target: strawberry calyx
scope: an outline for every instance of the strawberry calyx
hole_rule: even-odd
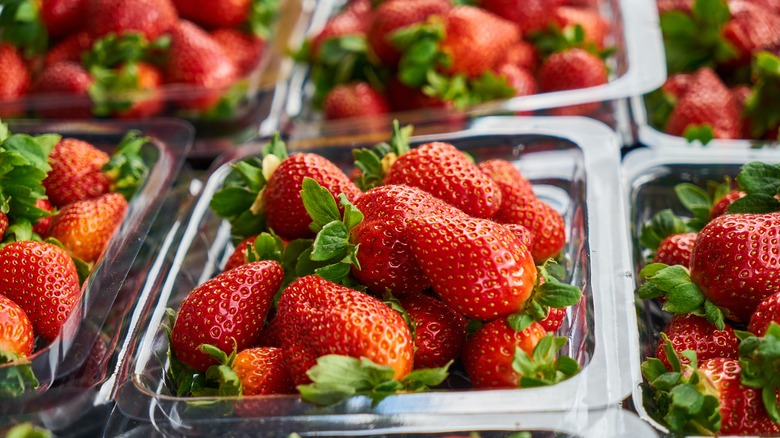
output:
[[[705,66],[712,67],[730,60],[736,57],[737,53],[733,46],[723,38],[722,31],[730,19],[730,11],[726,0],[695,0],[690,14],[679,10],[673,10],[663,13],[660,17],[660,23],[665,45],[667,66],[669,74],[693,71]]]
[[[250,32],[261,39],[266,40],[272,35],[272,30],[279,13],[279,0],[252,0],[249,10],[249,14],[245,26]]]
[[[696,352],[690,349],[678,354],[666,334],[662,333],[664,349],[672,369],[670,372],[661,360],[656,358],[650,358],[641,364],[641,372],[654,391],[653,396],[658,412],[662,417],[663,422],[673,431],[687,434],[706,435],[715,435],[721,427],[721,421],[720,406],[716,391],[709,380],[698,371],[698,362]],[[683,367],[680,358],[680,354],[689,360],[689,364]]]
[[[678,234],[682,234],[688,231],[688,227],[685,220],[674,214],[671,209],[665,209],[655,214],[648,223],[644,225],[641,231],[639,240],[641,244],[653,252],[657,250],[662,241],[667,237]]]
[[[682,135],[689,143],[700,142],[704,147],[715,138],[712,125],[708,123],[702,124],[692,124],[687,126]]]
[[[35,55],[44,53],[48,45],[48,33],[45,25],[40,17],[38,2],[34,0],[5,0],[0,11],[0,27],[3,31],[0,35],[0,41],[7,42],[16,47],[23,48],[25,56],[29,58]]]
[[[776,392],[780,385],[780,375],[776,372],[780,364],[780,325],[772,321],[763,337],[758,337],[748,332],[735,331],[740,340],[739,351],[739,360],[742,370],[740,375],[742,384],[752,388],[760,389],[762,393],[762,400],[768,414],[774,423],[780,423],[780,408],[777,401]]]
[[[171,308],[166,308],[165,312],[167,317],[167,322],[160,325],[165,330],[168,343],[168,348],[166,353],[168,366],[165,370],[166,385],[170,388],[172,393],[179,397],[188,395],[192,393],[193,389],[197,390],[198,387],[203,386],[201,383],[203,379],[202,374],[193,368],[177,359],[172,347],[172,331],[176,318],[176,311]],[[158,360],[162,365],[167,361],[159,357]]]
[[[725,329],[724,310],[713,303],[706,297],[698,286],[692,280],[688,269],[679,265],[670,266],[662,263],[653,263],[644,267],[640,272],[640,279],[645,281],[639,288],[637,292],[638,296],[643,299],[652,299],[662,296],[666,298],[662,309],[673,314],[685,314],[689,313],[705,317],[720,330]]]
[[[191,392],[192,396],[212,397],[216,396],[223,397],[241,396],[243,392],[242,384],[238,376],[233,367],[237,353],[237,349],[235,344],[230,356],[215,346],[208,344],[202,344],[197,348],[201,351],[213,357],[217,360],[217,364],[210,366],[202,376],[203,377],[196,380]]]
[[[713,206],[724,197],[733,190],[733,183],[730,177],[725,177],[723,182],[719,183],[714,181],[709,181],[705,190],[696,185],[688,183],[682,183],[673,187],[678,198],[684,207],[693,214],[693,218],[686,221],[687,231],[692,231],[697,232],[704,228],[710,221]]]
[[[370,398],[374,407],[387,397],[402,391],[409,392],[422,392],[440,384],[448,377],[448,370],[453,361],[442,367],[414,370],[400,381],[394,379],[394,370],[389,366],[377,364],[366,357],[356,358],[340,355],[327,355],[317,358],[317,364],[308,370],[307,374],[313,383],[297,387],[303,400],[322,406],[330,406],[341,402],[353,396],[365,396]]]
[[[31,363],[24,357],[11,352],[0,350],[0,365],[5,364],[10,364],[10,366],[0,366],[0,398],[9,398],[18,397],[24,394],[28,388],[36,388],[40,385],[33,372]]]
[[[677,104],[677,98],[669,93],[665,92],[661,87],[645,95],[644,100],[650,125],[664,131],[669,118]]]
[[[250,263],[263,260],[272,260],[278,262],[282,265],[285,275],[278,292],[274,296],[273,302],[275,306],[279,299],[283,290],[299,276],[296,271],[296,267],[299,262],[301,255],[310,251],[313,243],[312,239],[296,239],[285,244],[281,238],[273,233],[263,232],[258,235],[254,240],[248,243],[244,257],[246,263]]]
[[[615,47],[599,48],[595,42],[586,40],[585,29],[579,24],[570,24],[562,28],[557,23],[553,23],[543,30],[535,31],[527,35],[542,58],[545,59],[554,53],[576,48],[583,49],[592,54],[604,60],[615,53]]]
[[[752,162],[743,165],[737,177],[737,181],[741,188],[746,192],[745,196],[733,202],[728,208],[728,213],[753,213],[760,214],[780,211],[780,200],[776,199],[780,191],[780,165],[757,162]]]
[[[578,362],[566,355],[558,355],[558,351],[569,341],[566,337],[558,337],[549,333],[541,338],[530,356],[520,348],[516,347],[512,365],[513,370],[519,374],[519,387],[524,388],[547,386],[553,385],[569,378],[579,372],[580,368]]]
[[[531,295],[520,312],[507,316],[507,323],[516,331],[524,330],[534,322],[542,321],[547,317],[550,308],[563,308],[574,305],[582,298],[582,292],[579,287],[563,283],[550,273],[550,267],[556,263],[552,258],[543,264],[537,267],[537,282]]]
[[[142,136],[140,132],[135,130],[130,130],[123,136],[109,160],[102,168],[102,172],[106,174],[111,181],[109,188],[111,192],[120,193],[129,201],[137,191],[141,182],[145,180],[149,172],[149,168],[142,156],[142,150],[143,146],[151,141],[150,137]]]
[[[355,183],[361,190],[366,191],[377,186],[382,185],[386,174],[396,159],[410,150],[409,141],[413,131],[413,125],[407,125],[401,128],[398,120],[393,120],[393,133],[389,142],[385,142],[379,143],[370,149],[366,148],[357,149],[353,149],[354,164],[361,172],[360,176]]]
[[[130,63],[142,61],[161,61],[160,56],[170,48],[170,37],[166,35],[149,42],[143,34],[136,32],[129,32],[119,35],[110,33],[94,42],[91,49],[83,54],[82,61],[84,68],[92,73],[94,68],[112,69]]]
[[[760,52],[753,57],[752,72],[754,79],[754,84],[745,103],[744,114],[750,121],[751,134],[756,138],[761,138],[769,131],[780,125],[780,114],[776,109],[776,104],[780,98],[780,58],[769,52]]]

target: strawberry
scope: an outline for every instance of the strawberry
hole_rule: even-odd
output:
[[[666,237],[659,245],[653,258],[653,263],[663,263],[669,265],[680,265],[689,268],[691,255],[697,235],[697,233],[685,233],[683,234],[676,234]]]
[[[711,208],[710,213],[710,217],[713,219],[727,213],[729,206],[735,201],[745,196],[747,194],[743,191],[739,190],[733,190],[715,202]]]
[[[277,347],[281,348],[282,343],[280,338],[282,329],[278,319],[274,316],[270,317],[266,325],[262,330],[255,345],[258,347]]]
[[[403,185],[387,185],[374,188],[365,193],[355,202],[355,206],[363,213],[365,219],[352,230],[351,241],[361,246],[357,256],[360,268],[353,267],[352,271],[355,278],[367,287],[369,291],[380,296],[388,290],[398,297],[415,294],[430,286],[430,282],[417,264],[407,242],[407,220],[413,217],[430,213],[462,214],[459,210],[419,189]]]
[[[677,99],[684,95],[688,90],[693,81],[694,75],[689,73],[681,73],[672,75],[667,79],[662,87],[663,91],[668,94]]]
[[[466,342],[467,334],[466,330],[467,320],[444,303],[422,293],[420,293],[404,297],[399,301],[408,314],[414,329],[414,369],[440,367],[457,358],[460,354]]]
[[[34,346],[34,334],[32,324],[23,309],[13,301],[4,295],[0,295],[0,362],[6,362],[1,359],[29,357],[32,354]]]
[[[210,0],[173,0],[177,10],[182,17],[192,21],[199,25],[210,28],[225,27],[235,27],[240,25],[247,20],[250,11],[252,0],[232,0],[220,2],[217,8]]]
[[[108,192],[111,182],[108,176],[102,172],[102,168],[109,162],[109,155],[87,142],[71,138],[67,138],[60,141],[54,148],[50,155],[49,159],[52,169],[43,182],[49,200],[54,206],[61,207],[74,202],[97,197]]]
[[[250,243],[254,242],[257,236],[251,236],[241,241],[236,247],[226,263],[222,271],[227,271],[247,263],[246,256],[247,251]]]
[[[1,240],[3,236],[9,225],[9,221],[8,217],[5,213],[1,212],[0,213],[0,238]]]
[[[281,348],[265,347],[244,349],[237,354],[232,366],[242,385],[242,392],[244,396],[277,394],[289,394],[297,392],[285,364]]]
[[[46,53],[45,62],[45,67],[50,67],[60,62],[66,62],[81,63],[83,55],[92,47],[93,39],[91,35],[86,31],[82,31],[70,35],[59,42],[55,45]]]
[[[531,231],[527,228],[521,225],[517,224],[502,224],[506,229],[513,233],[520,243],[524,245],[527,248],[532,248],[533,244],[533,235]]]
[[[127,200],[119,193],[108,193],[99,197],[75,202],[62,208],[54,218],[48,235],[60,241],[70,254],[83,260],[88,263],[96,262],[107,246],[109,241],[121,223],[128,208]]]
[[[76,30],[82,25],[82,21],[86,15],[88,6],[91,0],[40,0],[38,13],[41,20],[46,27],[49,38],[56,39],[67,35]]]
[[[455,147],[448,143],[434,142],[422,145],[400,156],[390,168],[384,179],[384,184],[405,184],[422,189],[458,208],[469,215],[485,218],[493,216],[501,204],[501,194],[497,184],[485,175]]]
[[[33,231],[40,236],[45,238],[49,236],[49,232],[53,218],[52,216],[40,218],[38,221],[33,227]],[[52,205],[47,199],[38,199],[36,203],[36,207],[46,212],[51,213],[55,210]]]
[[[183,108],[204,110],[213,107],[219,100],[223,89],[231,85],[237,76],[236,66],[222,48],[208,33],[188,21],[180,21],[172,28],[171,41],[166,72],[166,81],[170,83],[180,83],[199,87],[206,90],[198,90],[193,98],[181,99],[176,100],[177,105]]]
[[[397,48],[393,45],[389,37],[394,32],[402,28],[425,21],[429,16],[446,14],[452,7],[448,0],[388,0],[377,7],[367,31],[366,37],[371,49],[382,64],[388,67],[394,67],[398,62],[401,55]]]
[[[506,202],[511,203],[519,197],[522,197],[528,194],[533,194],[533,186],[510,161],[500,159],[491,159],[479,163],[478,166],[480,170],[498,184],[502,192],[502,201],[506,195]]]
[[[560,253],[566,242],[565,222],[562,216],[550,206],[532,194],[517,199],[517,204],[502,204],[502,208],[496,214],[493,219],[501,223],[513,223],[521,225],[528,229],[533,236],[533,243],[530,249],[534,259],[537,263],[541,263],[550,258]]]
[[[310,39],[310,54],[312,62],[320,59],[321,51],[323,44],[329,40],[347,36],[355,36],[364,37],[369,21],[361,14],[355,12],[351,9],[347,9],[329,19],[321,30]]]
[[[78,64],[73,62],[60,62],[44,69],[33,85],[33,93],[42,94],[61,94],[55,101],[53,97],[51,103],[42,104],[37,110],[43,117],[60,118],[91,118],[92,114],[90,109],[91,105],[87,91],[94,81],[93,77],[82,67]]]
[[[163,82],[163,74],[157,67],[145,62],[128,62],[115,69],[104,69],[100,75],[96,75],[96,81],[90,88],[89,92],[95,104],[93,111],[96,115],[109,115],[120,118],[128,119],[152,117],[160,113],[164,108],[165,103],[160,88]],[[92,69],[93,73],[99,69]]]
[[[24,109],[16,105],[8,105],[2,101],[12,101],[17,99],[26,94],[30,86],[31,79],[27,68],[22,58],[15,48],[8,44],[0,43],[0,65],[2,65],[2,69],[0,69],[0,116],[9,116],[16,115]]]
[[[524,36],[532,32],[542,30],[555,20],[555,12],[557,8],[565,3],[565,0],[482,0],[477,4],[481,7],[497,15],[513,22],[518,26]]]
[[[225,54],[231,59],[237,70],[239,76],[245,76],[254,70],[259,64],[263,56],[265,45],[265,41],[257,36],[232,28],[219,28],[210,32],[211,36],[222,48]]]
[[[583,49],[573,48],[564,51],[553,53],[543,63],[538,74],[538,78],[541,91],[549,92],[595,87],[607,83],[607,69],[603,59]],[[586,115],[598,109],[600,103],[593,103],[553,109],[552,112],[557,115]]]
[[[780,293],[776,293],[765,298],[761,302],[756,308],[749,320],[748,330],[755,335],[760,337],[764,336],[772,322],[780,323]]]
[[[440,49],[452,59],[446,70],[451,74],[462,73],[469,77],[476,77],[493,68],[509,47],[520,39],[517,27],[511,22],[484,10],[470,6],[460,6],[452,9],[446,16],[445,36]]]
[[[132,32],[137,32],[142,34],[150,41],[154,40],[175,27],[178,16],[177,12],[170,0],[91,0],[86,15],[87,27],[94,38],[102,37],[110,33],[121,34]]]
[[[723,29],[723,38],[733,46],[737,53],[736,59],[731,61],[733,63],[749,65],[754,54],[760,51],[780,47],[780,13],[768,11],[764,7],[744,1],[730,3],[731,18]]]
[[[560,6],[555,11],[555,20],[563,30],[568,26],[581,26],[584,32],[584,41],[587,43],[593,43],[598,48],[602,48],[609,29],[609,25],[601,14],[595,9],[582,8],[566,6]]]
[[[32,323],[35,334],[48,341],[55,339],[60,333],[63,325],[80,298],[81,292],[78,275],[74,263],[64,250],[49,243],[32,241],[20,241],[8,245],[0,249],[0,293],[17,303],[25,312]]]
[[[324,112],[327,119],[337,119],[357,117],[366,117],[383,115],[389,112],[388,104],[386,98],[367,83],[363,82],[353,82],[355,83],[337,85],[330,91],[326,94],[324,104]]]
[[[727,324],[721,331],[713,324],[703,317],[690,314],[674,315],[662,331],[667,336],[659,342],[654,356],[662,361],[667,368],[671,370],[671,366],[665,351],[666,342],[670,342],[675,351],[679,354],[686,350],[694,350],[700,360],[720,358],[736,359],[739,341],[732,328]],[[681,356],[680,360],[683,365],[690,363],[687,358]]]
[[[393,370],[393,378],[400,380],[411,372],[413,363],[413,341],[409,329],[401,315],[377,299],[365,294],[328,281],[316,276],[306,276],[298,279],[285,289],[279,301],[277,318],[280,318],[283,354],[295,384],[306,384],[311,380],[306,372],[315,365],[319,357],[334,354],[368,359],[379,365],[386,365]]]
[[[515,90],[515,96],[523,96],[532,95],[537,93],[537,85],[534,76],[528,71],[520,68],[512,64],[502,64],[495,69],[496,74],[500,77],[504,77],[512,88]]]
[[[521,40],[516,42],[509,46],[499,59],[497,60],[496,65],[510,64],[526,70],[530,72],[536,71],[539,61],[539,57],[533,44]]]
[[[422,90],[410,87],[405,84],[396,78],[392,78],[389,83],[386,94],[390,107],[395,111],[406,111],[427,108],[441,108],[445,109],[453,107],[452,103],[437,97],[425,95]]]
[[[272,298],[281,284],[284,274],[280,265],[273,261],[258,261],[224,272],[202,284],[189,293],[180,306],[171,334],[171,349],[177,360],[199,371],[204,371],[217,361],[198,348],[203,344],[210,344],[226,353],[235,349],[242,350],[254,344],[259,334],[271,305]]]
[[[566,308],[562,308],[550,307],[546,318],[538,322],[546,332],[551,333],[555,333],[559,330],[563,323],[566,317],[567,312]]]

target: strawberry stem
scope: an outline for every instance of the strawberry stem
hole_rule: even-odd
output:
[[[564,346],[568,339],[564,337],[557,337],[550,333],[544,336],[535,347],[531,357],[517,346],[512,365],[513,370],[520,375],[519,386],[523,388],[546,386],[555,384],[567,379],[579,371],[579,364],[569,356],[563,355],[556,357],[559,350]]]
[[[102,170],[111,180],[110,191],[122,194],[129,201],[134,196],[143,181],[145,181],[149,171],[149,167],[143,157],[143,147],[152,140],[149,137],[141,136],[140,131],[130,130],[123,137],[109,161]]]

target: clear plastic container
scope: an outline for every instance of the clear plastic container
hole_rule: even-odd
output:
[[[638,273],[646,263],[643,248],[638,240],[642,226],[650,220],[654,214],[664,209],[671,209],[677,213],[689,216],[674,192],[674,186],[682,182],[690,183],[706,188],[707,180],[722,182],[725,175],[735,178],[743,164],[752,161],[778,162],[777,153],[770,150],[733,149],[653,149],[643,148],[627,153],[623,163],[624,184],[627,200],[627,215],[630,226],[632,249],[632,262],[634,266],[634,278],[638,279]],[[642,361],[654,355],[661,331],[672,316],[662,310],[660,305],[654,300],[642,300],[636,297],[638,318],[639,344]],[[641,417],[665,432],[669,432],[649,415],[643,401],[646,385],[641,385],[636,388],[633,394],[633,402]]]
[[[450,142],[481,160],[500,157],[513,161],[534,184],[537,194],[565,216],[568,240],[563,252],[570,283],[583,288],[585,297],[569,311],[560,335],[569,337],[563,351],[578,361],[583,369],[571,379],[550,387],[516,390],[471,390],[463,373],[455,372],[441,389],[427,393],[391,395],[373,409],[369,400],[359,396],[327,409],[319,409],[293,396],[246,397],[242,399],[179,398],[169,392],[162,375],[168,342],[161,324],[166,321],[165,308],[177,308],[189,291],[218,273],[233,249],[228,224],[211,211],[208,205],[213,193],[221,187],[233,161],[259,153],[261,144],[249,145],[228,156],[212,172],[192,210],[171,239],[177,243],[164,257],[168,272],[154,281],[155,298],[136,310],[135,319],[142,322],[130,336],[133,341],[121,352],[126,369],[115,399],[121,415],[139,421],[148,421],[177,433],[207,433],[225,422],[260,426],[272,424],[282,427],[311,424],[325,428],[338,419],[361,422],[407,414],[450,415],[508,412],[534,412],[587,410],[617,405],[628,396],[639,381],[636,331],[624,328],[636,326],[625,223],[615,212],[624,211],[619,175],[619,143],[614,132],[602,124],[585,118],[545,118],[493,117],[479,120],[471,129],[445,135],[414,137],[415,143],[437,140]],[[353,148],[367,145],[354,143],[312,150],[348,169]],[[236,403],[253,406],[251,415],[238,418],[231,408]]]
[[[151,171],[129,204],[127,213],[83,287],[83,297],[66,321],[60,336],[45,346],[36,350],[29,358],[34,373],[39,383],[38,389],[29,388],[21,397],[0,400],[0,414],[7,415],[35,411],[34,405],[51,405],[55,401],[46,394],[53,382],[71,377],[87,360],[100,361],[101,356],[109,354],[108,349],[93,350],[93,346],[98,344],[104,322],[114,314],[123,311],[125,302],[116,300],[125,286],[136,287],[138,278],[144,278],[148,270],[148,260],[138,260],[139,257],[151,257],[147,251],[140,253],[144,241],[168,193],[183,162],[193,137],[192,127],[184,122],[173,120],[159,120],[140,123],[87,121],[54,123],[46,122],[11,122],[9,127],[13,133],[58,133],[66,137],[82,139],[109,153],[129,129],[137,129],[152,139],[142,147],[141,155]],[[0,379],[18,365],[4,364],[0,366]]]
[[[588,88],[544,93],[490,102],[470,108],[462,113],[437,109],[392,113],[385,117],[389,120],[397,118],[406,123],[412,123],[418,126],[428,125],[434,128],[446,128],[447,122],[488,115],[533,111],[592,102],[605,102],[593,116],[619,130],[623,129],[622,123],[629,124],[628,107],[613,101],[650,91],[662,85],[666,77],[663,46],[658,19],[658,14],[654,0],[599,0],[598,9],[610,24],[606,45],[615,47],[615,53],[609,59],[610,78],[607,84]],[[388,126],[382,118],[358,118],[324,121],[321,113],[313,109],[310,104],[314,88],[309,82],[309,68],[300,64],[294,68],[287,85],[289,96],[285,107],[281,127],[293,137],[310,138],[333,136],[363,134],[377,130],[377,126]],[[311,21],[307,35],[314,35],[324,26],[328,18],[337,11],[343,0],[322,0]],[[462,124],[454,130],[464,128]]]

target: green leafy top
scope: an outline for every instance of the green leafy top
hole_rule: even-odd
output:
[[[776,164],[770,164],[759,162],[752,162],[743,165],[739,174],[737,177],[737,181],[742,189],[746,192],[746,196],[736,200],[728,208],[728,213],[767,213],[780,211],[780,201],[776,198],[780,193],[780,165]]]
[[[571,24],[562,28],[556,24],[552,24],[545,29],[529,34],[529,38],[542,58],[546,58],[555,53],[574,48],[581,48],[603,59],[612,55],[615,51],[614,47],[600,49],[595,42],[586,40],[584,28],[579,24]]]
[[[376,145],[370,149],[366,148],[356,149],[353,150],[354,164],[361,172],[360,177],[356,183],[361,190],[365,191],[378,186],[382,185],[385,175],[397,158],[409,151],[410,149],[409,141],[413,131],[413,125],[408,125],[401,128],[398,120],[393,120],[393,133],[389,143],[384,142]]]
[[[735,57],[737,51],[722,37],[722,29],[730,18],[729,8],[726,0],[696,0],[690,14],[682,11],[675,10],[667,12],[661,15],[660,22],[665,44],[667,67],[670,75],[682,72],[694,71],[702,67],[714,67]]]
[[[22,48],[24,53],[27,58],[46,52],[48,44],[48,34],[45,26],[40,17],[37,2],[33,0],[4,0],[0,12],[0,41],[6,42],[16,47]]]
[[[150,137],[142,136],[139,131],[133,130],[129,130],[124,136],[120,142],[109,160],[101,170],[110,178],[111,182],[110,191],[122,194],[126,199],[130,200],[137,191],[140,185],[146,178],[149,172],[149,168],[142,156],[142,149],[144,145],[151,141]]]
[[[715,138],[714,131],[712,125],[708,123],[702,124],[691,124],[686,127],[682,135],[689,143],[700,142],[702,146],[706,146],[711,141]]]
[[[650,125],[664,132],[669,118],[677,103],[677,99],[670,94],[665,92],[661,87],[643,96]]]
[[[582,298],[582,292],[579,287],[563,283],[549,273],[551,264],[555,263],[554,259],[550,259],[542,265],[537,266],[538,276],[537,283],[532,294],[521,311],[508,317],[507,322],[514,330],[522,330],[528,327],[535,321],[540,321],[546,318],[549,312],[549,308],[563,308],[574,305]]]
[[[83,66],[90,72],[96,67],[108,69],[117,67],[125,64],[148,60],[155,61],[162,61],[159,56],[167,51],[170,45],[170,37],[166,35],[149,42],[143,34],[136,32],[130,32],[119,35],[110,33],[94,42],[90,50],[84,53],[82,59]]]
[[[780,58],[768,52],[760,52],[753,57],[752,74],[754,78],[754,83],[751,92],[746,101],[744,111],[746,116],[750,121],[751,134],[756,138],[761,138],[768,132],[780,125],[780,112],[777,108],[777,103],[780,99]]]
[[[568,340],[566,337],[557,337],[550,333],[541,338],[530,356],[517,346],[512,365],[513,370],[519,374],[519,387],[524,388],[537,387],[554,385],[576,374],[580,369],[579,364],[569,356],[563,355],[558,356],[558,352]]]
[[[762,401],[771,419],[776,423],[780,423],[780,411],[776,397],[776,392],[780,386],[780,374],[776,372],[780,364],[780,325],[772,321],[763,337],[757,337],[748,332],[736,332],[740,339],[739,352],[739,360],[742,368],[741,375],[741,382],[746,386],[762,390]]]
[[[250,32],[261,39],[266,40],[270,38],[279,13],[279,0],[252,0],[246,25]]]

